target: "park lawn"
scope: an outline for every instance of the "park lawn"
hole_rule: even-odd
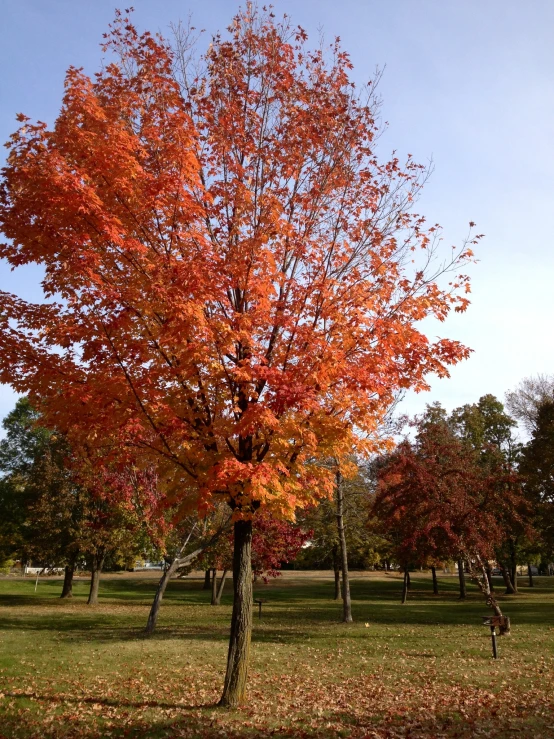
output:
[[[430,577],[413,572],[410,599],[403,607],[399,602],[401,582],[396,574],[354,573],[352,586],[354,624],[340,624],[340,605],[332,600],[332,579],[328,574],[285,572],[281,578],[255,587],[256,596],[264,599],[262,619],[255,617],[248,701],[240,711],[215,708],[223,682],[231,606],[230,582],[220,607],[211,607],[200,577],[171,582],[163,605],[157,633],[146,639],[141,633],[157,581],[139,576],[112,576],[102,581],[99,607],[86,606],[87,582],[77,580],[74,599],[66,603],[58,598],[62,582],[51,578],[40,580],[35,594],[33,580],[0,579],[0,738],[35,737],[250,737],[270,735],[277,737],[514,737],[554,737],[554,578],[535,578],[536,588],[521,587],[520,595],[501,598],[503,608],[512,620],[512,635],[499,640],[499,660],[491,660],[489,629],[480,623],[487,610],[480,596],[470,587],[466,602],[458,602],[456,578],[440,578],[441,596],[432,597]]]

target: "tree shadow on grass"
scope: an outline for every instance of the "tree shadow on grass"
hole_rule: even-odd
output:
[[[142,629],[141,616],[136,611],[127,614],[124,609],[106,614],[112,604],[101,600],[99,607],[90,607],[81,601],[71,601],[72,610],[52,608],[60,601],[34,600],[30,603],[20,596],[6,596],[3,604],[14,606],[29,605],[48,608],[48,613],[12,613],[4,615],[0,612],[0,629],[28,629],[32,631],[46,631],[67,632],[117,630],[122,628],[135,639]],[[395,599],[376,601],[353,597],[354,622],[370,621],[374,624],[393,625],[398,624],[421,625],[468,625],[479,623],[488,609],[479,593],[470,593],[464,602],[440,597],[434,599],[415,596],[411,593],[407,604],[402,605]],[[269,593],[265,600],[261,619],[255,614],[254,631],[273,629],[287,631],[291,628],[303,634],[309,624],[315,627],[333,625],[340,622],[341,604],[333,600],[319,601],[305,600],[303,607],[294,601],[274,600]],[[206,603],[176,603],[164,600],[159,631],[169,630],[182,636],[190,632],[191,627],[208,635],[223,624],[227,629],[230,613],[231,600],[228,596],[221,607],[213,607]],[[550,601],[539,602],[540,593],[533,593],[534,598],[527,595],[500,598],[502,605],[515,624],[554,624],[554,610]],[[192,606],[196,609],[190,618],[196,622],[205,610],[205,626],[186,625],[187,606]],[[179,626],[163,625],[167,618],[175,622],[176,604],[184,607],[178,609]],[[143,616],[145,625],[149,609],[145,604]],[[68,606],[68,601],[61,601],[61,605]]]
[[[57,603],[61,606],[73,602],[79,602],[87,599],[89,591],[89,580],[80,580],[74,583],[74,595],[72,599],[66,600],[60,598],[62,587],[62,580],[39,581],[38,592],[34,592],[34,584],[29,581],[20,581],[15,583],[12,592],[0,593],[0,606],[53,605]],[[133,580],[129,579],[121,580],[101,578],[99,596],[101,600],[106,601],[116,602],[122,605],[150,605],[155,594],[158,584],[158,579]],[[203,590],[200,581],[191,581],[171,580],[164,596],[164,601],[194,605],[201,605],[210,601],[211,593]]]
[[[69,642],[90,641],[102,642],[175,639],[223,642],[227,640],[229,631],[231,596],[226,593],[221,608],[208,606],[209,593],[201,592],[201,581],[173,581],[162,608],[159,627],[154,635],[147,637],[143,632],[150,602],[138,603],[133,598],[142,598],[146,587],[153,593],[153,580],[133,581],[127,580],[106,580],[103,586],[114,598],[105,598],[102,590],[99,609],[87,607],[81,597],[65,602],[58,597],[46,598],[33,594],[10,593],[0,596],[0,604],[15,607],[13,613],[0,611],[0,628],[7,630],[26,630],[32,632],[55,632],[57,637]],[[375,625],[406,626],[477,626],[488,610],[476,588],[468,589],[468,597],[464,602],[457,601],[454,578],[448,582],[452,591],[433,597],[430,592],[430,579],[411,576],[413,585],[407,605],[399,604],[399,580],[352,579],[354,626],[349,628],[340,624],[341,604],[331,599],[331,589],[326,581],[311,581],[305,586],[274,582],[266,591],[257,585],[255,597],[262,595],[264,599],[262,619],[254,618],[254,642],[287,642],[297,644],[308,638],[323,639],[330,635],[334,637],[365,638],[364,632],[355,626],[367,621]],[[554,626],[554,610],[550,600],[540,602],[542,595],[553,595],[550,578],[542,578],[536,587],[519,596],[500,597],[503,607],[512,620],[514,630],[523,625]],[[132,583],[132,599],[119,598],[118,594]],[[19,606],[33,606],[33,612],[16,613]],[[144,606],[144,611],[126,611],[125,606]],[[194,607],[188,624],[186,606]],[[113,605],[120,605],[116,611],[108,612]]]
[[[130,700],[118,698],[110,698],[102,696],[74,696],[70,694],[64,694],[50,695],[40,694],[33,691],[27,692],[24,691],[14,692],[3,692],[4,698],[29,699],[60,704],[69,703],[90,704],[118,708],[135,708],[139,709],[152,708],[173,709],[186,711],[187,710],[195,710],[199,708],[216,708],[216,704],[210,705],[185,705],[181,703],[155,700]]]
[[[230,614],[226,620],[206,625],[185,624],[181,626],[169,625],[160,625],[153,634],[146,634],[143,626],[137,627],[135,622],[132,626],[125,626],[111,617],[101,622],[100,618],[83,625],[83,619],[71,618],[47,622],[42,619],[19,617],[15,619],[0,618],[0,630],[8,631],[51,632],[56,635],[56,639],[65,643],[82,643],[94,641],[97,645],[103,643],[148,641],[153,643],[174,640],[227,643],[229,638]],[[308,628],[289,630],[281,624],[272,627],[265,623],[264,629],[254,628],[253,643],[282,643],[285,638],[288,644],[301,644],[314,637],[314,631]]]
[[[333,586],[331,579],[312,579],[304,584],[299,580],[290,582],[272,581],[266,586],[261,583],[255,584],[255,596],[264,599],[273,607],[282,604],[290,608],[304,603],[304,609],[312,614],[320,610],[327,612],[338,604],[332,600]],[[32,582],[17,582],[17,590],[24,589],[28,592],[0,593],[0,606],[65,606],[69,603],[82,603],[88,597],[88,581],[79,581],[76,585],[74,598],[70,601],[60,600],[61,581],[47,581],[39,583],[39,593],[31,592]],[[111,604],[149,606],[156,590],[158,580],[152,579],[137,580],[128,578],[100,580],[100,605]],[[354,575],[351,582],[352,599],[360,603],[371,603],[373,608],[380,603],[396,604],[400,601],[402,582],[398,576],[392,575],[387,579],[358,578]],[[430,579],[412,574],[412,585],[409,595],[409,604],[422,601],[453,604],[458,602],[458,586],[457,577],[439,578],[439,597],[432,594]],[[205,606],[209,603],[210,593],[202,589],[202,582],[196,580],[171,580],[164,596],[164,603],[171,605]],[[535,578],[536,582],[534,589],[523,585],[520,597],[529,595],[537,597],[554,595],[554,578]],[[468,597],[466,602],[476,599],[482,602],[482,597],[472,583],[467,582]],[[231,582],[229,582],[223,597],[223,605],[231,604]],[[499,578],[495,578],[496,594],[503,601],[503,585]],[[511,604],[512,598],[504,601]]]

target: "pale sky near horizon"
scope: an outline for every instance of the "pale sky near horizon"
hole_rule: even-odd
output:
[[[354,64],[353,79],[361,83],[370,78],[376,66],[386,67],[380,89],[383,100],[382,117],[390,123],[381,144],[384,150],[412,153],[417,161],[434,160],[435,171],[416,209],[432,222],[442,223],[446,244],[459,244],[466,235],[469,221],[477,222],[477,232],[486,234],[476,253],[479,263],[472,267],[472,304],[465,315],[453,315],[441,326],[430,325],[430,333],[460,340],[474,350],[470,359],[453,368],[450,379],[432,381],[432,392],[407,397],[400,410],[411,414],[422,411],[426,403],[438,400],[449,410],[491,392],[501,398],[525,376],[554,372],[554,346],[549,328],[554,310],[554,256],[551,216],[554,193],[554,0],[486,0],[341,0],[272,0],[275,14],[287,13],[317,42],[321,28],[328,40],[339,35]],[[99,68],[102,55],[99,45],[116,8],[117,0],[0,0],[0,140],[5,142],[16,127],[15,114],[21,112],[52,124],[60,105],[65,70],[72,64],[92,75]],[[194,24],[211,34],[226,27],[239,5],[235,0],[134,0],[134,23],[142,30],[168,32],[168,24],[192,15]],[[39,270],[27,269],[12,273],[0,262],[0,288],[34,300],[40,297]],[[0,419],[12,409],[16,397],[11,389],[0,385]]]

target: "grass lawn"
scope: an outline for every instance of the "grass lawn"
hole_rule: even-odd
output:
[[[414,572],[408,605],[399,604],[401,584],[398,574],[353,573],[352,588],[354,624],[340,624],[340,605],[332,600],[332,577],[327,573],[285,572],[280,579],[256,586],[256,596],[266,599],[261,620],[255,615],[248,702],[239,712],[215,708],[223,680],[231,606],[230,582],[220,607],[211,607],[200,577],[171,582],[162,608],[157,633],[148,639],[141,635],[157,580],[140,575],[107,577],[101,582],[99,607],[86,606],[87,581],[77,581],[71,602],[60,601],[61,580],[41,579],[35,594],[34,580],[0,579],[0,738],[37,737],[321,737],[513,737],[554,738],[554,578],[536,578],[533,590],[522,584],[520,595],[501,597],[502,606],[512,621],[512,635],[499,640],[499,660],[492,661],[489,630],[480,623],[487,610],[480,596],[469,585],[467,601],[458,602],[456,577],[440,577],[441,596],[432,597],[430,577]]]

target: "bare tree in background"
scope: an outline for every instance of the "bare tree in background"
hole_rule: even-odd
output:
[[[507,408],[511,415],[522,424],[528,433],[532,434],[536,427],[539,409],[544,402],[554,400],[554,375],[537,374],[539,375],[524,378],[515,390],[507,392],[505,398]]]

